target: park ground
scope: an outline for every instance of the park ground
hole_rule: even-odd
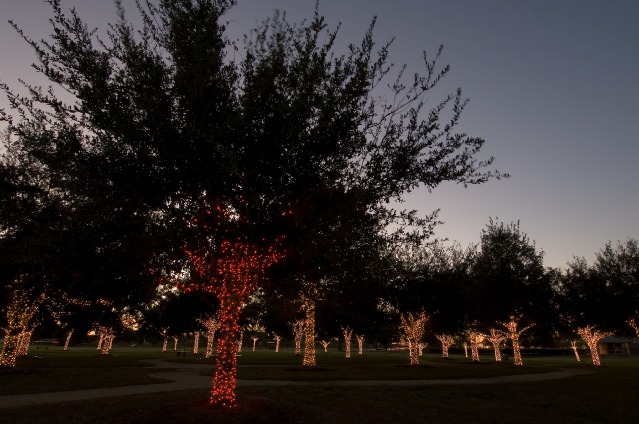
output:
[[[317,353],[318,367],[308,369],[300,366],[301,360],[288,349],[276,354],[272,351],[244,351],[239,359],[238,408],[230,411],[209,408],[207,402],[214,366],[211,360],[198,355],[179,357],[172,351],[162,353],[156,348],[114,348],[111,355],[104,356],[91,347],[72,348],[66,352],[54,345],[47,349],[31,350],[29,356],[20,359],[15,370],[0,371],[0,423],[204,423],[409,423],[639,423],[637,396],[639,392],[639,357],[604,356],[602,367],[593,367],[586,356],[579,363],[571,355],[524,357],[524,367],[516,367],[510,363],[495,363],[490,356],[482,356],[480,363],[474,363],[460,354],[444,361],[437,352],[426,353],[419,368],[409,367],[407,353],[369,352],[347,359],[337,350]],[[101,394],[80,400],[71,394],[67,401],[60,392],[91,394],[101,390]],[[37,400],[22,406],[7,406],[20,396]]]

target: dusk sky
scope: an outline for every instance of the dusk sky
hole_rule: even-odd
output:
[[[639,237],[639,23],[639,0],[448,0],[420,1],[398,0],[322,0],[319,7],[331,28],[342,22],[337,47],[359,42],[374,15],[378,17],[375,35],[379,45],[395,36],[390,58],[396,65],[408,64],[408,75],[422,71],[422,50],[433,52],[443,43],[442,64],[451,64],[451,71],[428,105],[433,105],[459,86],[470,99],[459,129],[487,140],[481,157],[495,156],[494,168],[512,175],[510,179],[465,188],[446,183],[431,193],[419,189],[407,196],[406,206],[427,213],[440,207],[442,224],[435,235],[458,241],[463,246],[477,242],[490,217],[506,222],[520,221],[521,227],[545,254],[545,266],[562,267],[575,256],[584,256],[590,262],[606,242]],[[18,77],[31,82],[41,81],[29,66],[36,58],[6,21],[11,18],[32,38],[48,37],[50,9],[42,0],[0,0],[0,81],[18,89]],[[237,38],[278,9],[284,10],[292,23],[312,16],[315,0],[241,0],[228,16],[230,34]],[[61,0],[65,10],[74,5],[91,26],[103,28],[117,16],[110,0]],[[133,22],[137,16],[133,0],[122,0]],[[0,98],[0,107],[6,107],[6,98]]]

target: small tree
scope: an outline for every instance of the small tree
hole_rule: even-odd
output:
[[[592,326],[585,326],[577,329],[577,333],[582,337],[587,344],[591,353],[592,363],[595,366],[600,366],[601,364],[597,347],[597,343],[603,338],[610,334],[599,330]]]
[[[410,313],[404,314],[400,314],[401,328],[408,342],[410,359],[410,365],[415,366],[419,365],[418,344],[421,342],[425,332],[425,325],[428,320],[427,315],[423,311],[416,314]]]
[[[448,351],[450,347],[454,344],[455,340],[453,336],[446,334],[439,334],[435,337],[441,342],[442,348],[442,356],[443,358],[447,358],[449,357],[449,353]]]

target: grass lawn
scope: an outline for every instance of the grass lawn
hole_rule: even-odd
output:
[[[318,370],[309,371],[299,366],[301,359],[290,352],[248,351],[240,357],[239,378],[251,379],[314,380],[370,379],[440,379],[479,378],[520,373],[539,373],[573,367],[591,370],[589,374],[563,379],[537,382],[484,385],[422,386],[298,386],[238,387],[239,408],[230,412],[207,408],[208,390],[195,390],[132,396],[0,410],[0,422],[19,424],[38,422],[61,423],[107,422],[112,423],[201,423],[205,422],[234,423],[491,423],[639,423],[637,399],[639,392],[639,358],[603,357],[603,366],[598,368],[588,365],[588,357],[578,364],[572,356],[524,358],[524,367],[493,363],[489,357],[482,357],[482,362],[475,364],[460,356],[447,361],[428,353],[424,365],[416,369],[406,366],[408,359],[404,354],[370,353],[347,360],[339,353],[318,351]],[[16,371],[0,373],[0,394],[63,390],[158,382],[148,377],[149,369],[139,360],[163,357],[173,362],[203,363],[197,356],[177,357],[170,352],[163,354],[155,349],[116,349],[106,358],[89,349],[72,349],[65,353],[53,348],[19,360]]]

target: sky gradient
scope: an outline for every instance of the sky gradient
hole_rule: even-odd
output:
[[[446,183],[433,191],[417,190],[407,196],[405,206],[427,213],[439,208],[442,224],[435,235],[458,241],[463,246],[477,242],[490,217],[506,222],[519,221],[522,229],[545,254],[545,266],[562,267],[575,256],[583,256],[590,262],[606,242],[639,237],[639,106],[639,0],[537,0],[531,1],[491,0],[418,1],[400,0],[322,0],[318,8],[331,28],[341,22],[337,47],[359,42],[374,15],[378,18],[374,39],[380,45],[394,37],[390,60],[399,66],[406,62],[408,75],[423,71],[422,50],[434,52],[440,44],[445,45],[441,63],[451,65],[452,70],[432,97],[432,106],[459,86],[470,100],[459,129],[487,140],[480,157],[495,156],[494,168],[511,174],[511,178],[466,188]],[[36,40],[49,35],[49,7],[40,0],[0,0],[0,80],[17,89],[19,77],[34,83],[38,77],[29,67],[36,57],[6,21],[12,19]],[[285,10],[291,22],[312,17],[315,0],[241,0],[229,14],[229,34],[237,39],[277,9]],[[75,6],[90,25],[102,28],[115,18],[115,8],[110,0],[61,0],[64,8]],[[122,0],[132,20],[136,17],[133,0]],[[0,107],[6,107],[6,99],[0,98]]]

